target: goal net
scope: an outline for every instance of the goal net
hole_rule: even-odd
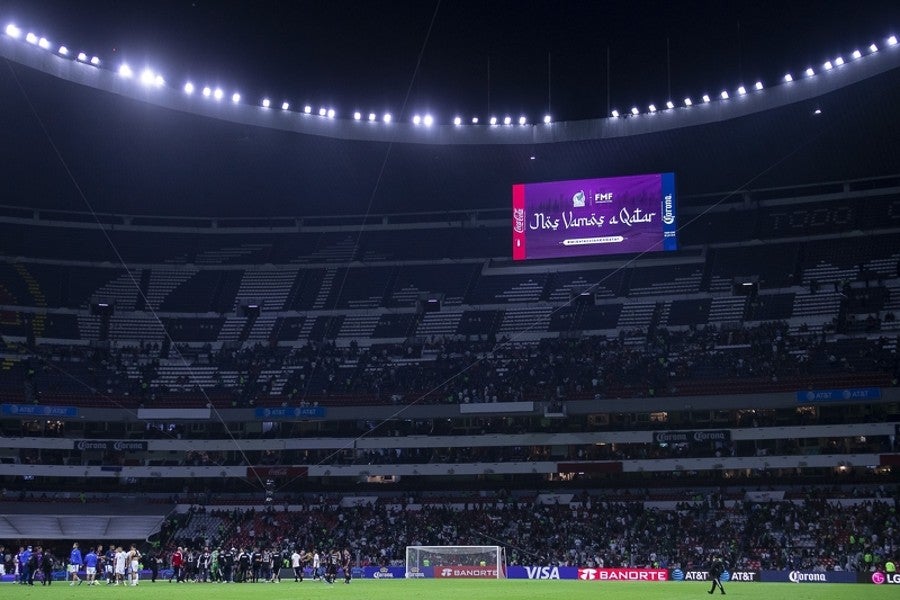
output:
[[[505,548],[498,546],[406,546],[406,578],[432,577],[439,578],[506,578],[506,563]]]

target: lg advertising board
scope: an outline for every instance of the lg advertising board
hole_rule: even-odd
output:
[[[660,251],[672,251],[677,249],[676,199],[673,172],[597,179],[587,179],[513,185],[513,260],[561,258],[616,254],[629,254]]]

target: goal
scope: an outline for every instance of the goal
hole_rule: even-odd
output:
[[[505,549],[500,546],[406,546],[406,578],[434,577],[439,578],[506,578],[506,560]]]

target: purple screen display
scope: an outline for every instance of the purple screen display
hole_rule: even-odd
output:
[[[518,260],[675,250],[677,246],[676,237],[674,176],[670,173],[591,179],[513,185],[513,258]]]

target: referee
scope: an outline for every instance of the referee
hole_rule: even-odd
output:
[[[708,592],[708,594],[713,594],[717,587],[717,585],[723,595],[726,593],[721,581],[721,577],[726,569],[720,557],[715,557],[711,563],[709,571],[712,582],[712,587]]]

